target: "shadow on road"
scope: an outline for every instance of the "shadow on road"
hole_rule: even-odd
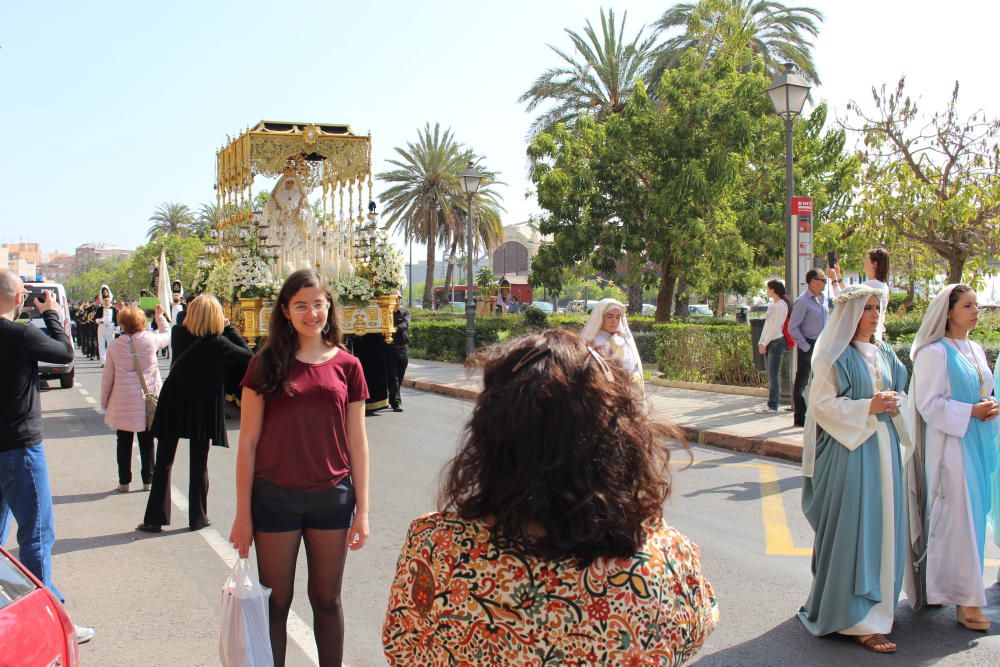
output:
[[[59,495],[53,496],[52,499],[54,505],[99,501],[112,495],[120,495],[115,489],[110,489],[106,491],[82,494]]]
[[[817,638],[810,635],[796,618],[792,618],[755,638],[705,656],[692,663],[701,667],[793,664],[797,667],[837,665],[884,665],[888,663],[915,665],[931,665],[950,657],[949,664],[984,664],[962,653],[975,649],[983,640],[993,642],[1000,626],[1000,583],[986,590],[988,607],[985,611],[994,624],[991,635],[967,630],[956,623],[954,605],[914,612],[905,601],[898,606],[893,631],[888,637],[898,645],[897,653],[890,655],[874,654],[857,645],[852,639],[838,635]]]

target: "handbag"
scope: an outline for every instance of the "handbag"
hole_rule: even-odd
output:
[[[273,656],[270,642],[268,600],[271,590],[262,585],[246,559],[239,557],[222,588],[221,620],[219,650],[219,656],[223,667],[264,667],[273,665]]]
[[[143,394],[145,410],[146,431],[150,431],[155,416],[158,400],[157,396],[149,392],[144,376],[140,367],[137,355],[135,352],[131,335],[128,339],[129,347],[129,351],[132,358],[135,370],[140,383],[141,389]]]

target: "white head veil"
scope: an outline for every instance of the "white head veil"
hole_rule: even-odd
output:
[[[113,304],[114,300],[114,296],[112,291],[107,284],[102,284],[99,291],[99,295],[102,305],[104,297],[103,294],[104,290],[107,290],[108,294],[108,298],[110,298]]]
[[[612,307],[619,308],[623,316],[617,333],[624,339],[629,350],[639,367],[640,375],[642,371],[641,361],[634,338],[630,330],[626,317],[627,309],[625,305],[613,298],[606,298],[599,301],[593,309],[589,318],[582,331],[581,336],[587,344],[591,345],[598,334],[602,329],[604,314]]]
[[[910,357],[913,368],[907,393],[910,398],[908,408],[907,422],[911,430],[910,439],[916,446],[923,447],[924,423],[917,407],[916,393],[921,381],[917,377],[915,360],[920,351],[944,337],[946,328],[950,297],[952,292],[959,284],[949,284],[942,289],[931,302],[924,316],[923,320],[911,346]]]
[[[844,289],[834,300],[835,307],[826,326],[819,336],[813,348],[811,363],[813,376],[822,376],[833,372],[833,366],[848,347],[853,339],[866,304],[871,296],[880,297],[882,292],[875,288],[863,285],[853,285]],[[816,423],[813,406],[808,405],[803,434],[803,456],[802,461],[803,475],[809,477],[813,476],[816,447]]]

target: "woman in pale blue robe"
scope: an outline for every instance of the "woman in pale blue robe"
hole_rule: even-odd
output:
[[[883,653],[894,652],[897,647],[884,636],[892,630],[894,611],[903,584],[907,554],[905,510],[899,430],[905,434],[900,409],[905,398],[906,369],[887,344],[873,338],[878,325],[879,291],[866,286],[850,286],[835,299],[835,309],[814,350],[812,379],[804,436],[802,509],[815,533],[812,562],[813,584],[808,599],[797,615],[808,631],[817,636],[838,633],[855,637],[866,649]]]

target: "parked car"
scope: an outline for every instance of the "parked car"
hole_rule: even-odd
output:
[[[0,546],[0,662],[5,665],[26,665],[79,667],[79,651],[75,627],[63,606],[48,589],[4,549]]]
[[[656,310],[656,304],[649,304],[643,303],[641,310],[641,315],[650,317],[655,316]]]
[[[63,285],[58,283],[42,282],[28,282],[24,285],[31,293],[31,297],[26,297],[26,305],[32,304],[35,297],[41,296],[43,290],[52,292],[56,297],[62,313],[62,321],[63,327],[72,344],[71,329],[71,324],[66,293]],[[45,379],[59,378],[61,388],[70,388],[74,386],[75,372],[75,363],[71,361],[67,364],[55,364],[44,362],[38,362],[40,379]],[[31,324],[43,330],[47,329],[41,314],[36,308],[32,307],[25,310],[22,314],[22,318],[26,316],[30,319]]]
[[[539,302],[533,302],[527,307],[532,307],[542,311],[548,315],[554,314],[554,308],[552,304],[544,301]]]
[[[707,316],[709,317],[714,316],[714,313],[707,304],[688,304],[688,316]]]

